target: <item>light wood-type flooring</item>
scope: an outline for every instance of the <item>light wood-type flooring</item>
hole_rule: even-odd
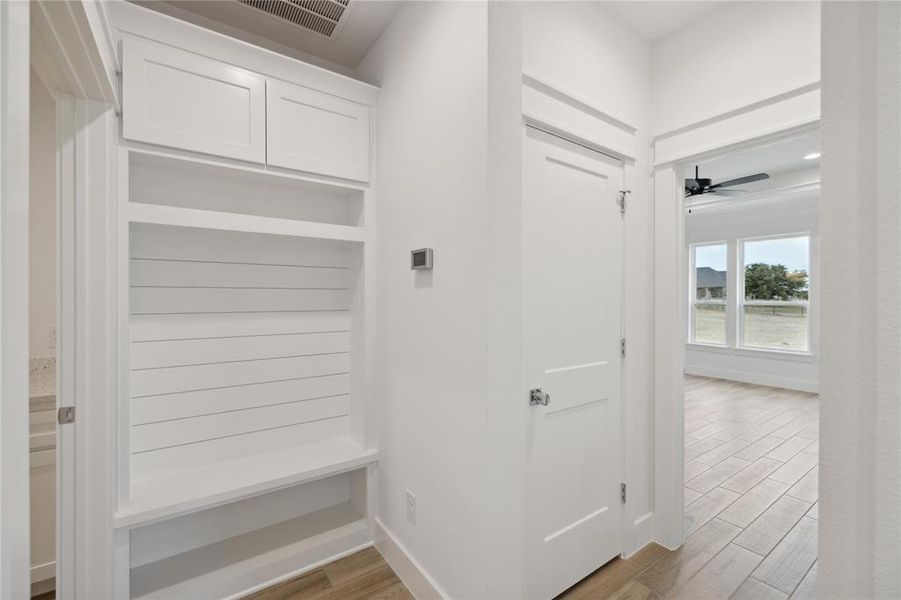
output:
[[[374,547],[370,547],[283,583],[243,598],[247,600],[412,600],[412,596],[397,576]],[[34,597],[30,600],[55,600],[54,591]]]
[[[562,595],[566,599],[620,599],[751,600],[812,599],[816,569],[818,428],[818,400],[816,395],[699,377],[686,378],[685,447],[685,522],[687,541],[674,553],[652,543],[630,558],[613,560]],[[370,548],[250,597],[254,600],[406,599],[412,597],[377,551]]]
[[[817,395],[700,377],[687,377],[685,389],[685,513],[686,543],[673,553],[653,543],[628,559],[615,559],[562,595],[566,599],[620,599],[751,600],[812,599],[816,573],[818,476],[818,402]]]
[[[392,600],[412,600],[412,596],[397,576],[374,547],[371,547],[309,572],[299,577],[249,596],[244,600],[358,600],[369,599]]]

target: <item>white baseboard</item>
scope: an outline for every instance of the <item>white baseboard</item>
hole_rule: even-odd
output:
[[[30,570],[31,578],[31,582],[34,583],[50,579],[55,577],[56,564],[54,560],[40,565],[33,565]]]
[[[434,580],[421,566],[416,560],[378,518],[375,518],[375,546],[408,589],[417,600],[436,599],[444,600],[449,597]]]
[[[50,577],[52,578],[42,580],[31,584],[31,597],[39,596],[45,594],[56,591],[55,577]]]
[[[623,553],[624,558],[629,558],[654,539],[653,538],[654,512],[649,512],[634,520],[632,529],[626,535],[626,546]]]
[[[56,565],[54,560],[50,562],[32,566],[30,570],[31,580],[31,596],[41,595],[55,590],[55,573]]]
[[[695,375],[742,382],[746,383],[814,393],[818,393],[818,383],[806,380],[733,370],[686,364],[684,371],[686,375]]]
[[[662,542],[658,540],[654,540],[654,544],[655,543],[660,546],[671,552],[673,552],[681,548],[684,543],[684,541],[678,545],[673,547],[672,547],[668,544]]]

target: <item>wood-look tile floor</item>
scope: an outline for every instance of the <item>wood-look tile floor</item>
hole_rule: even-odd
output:
[[[412,596],[391,568],[375,548],[371,547],[309,572],[303,575],[246,597],[245,600],[414,600]],[[31,600],[54,600],[55,592],[49,592],[38,596],[33,596]]]
[[[818,422],[818,400],[817,395],[700,377],[687,377],[685,391],[685,511],[686,543],[672,552],[652,543],[628,559],[613,560],[560,596],[568,599],[653,600],[747,600],[812,599],[816,573]],[[370,548],[250,596],[246,600],[316,600],[413,599],[410,593],[375,548]]]
[[[316,569],[296,578],[246,597],[244,600],[411,600],[413,597],[391,568],[375,548],[371,547]]]
[[[685,388],[685,544],[673,553],[653,543],[628,559],[613,560],[561,596],[570,599],[624,599],[747,600],[812,599],[817,555],[818,400],[817,395],[700,377],[687,377]]]

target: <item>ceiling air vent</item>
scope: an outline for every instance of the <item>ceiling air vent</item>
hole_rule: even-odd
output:
[[[347,11],[350,0],[236,0],[241,3],[293,24],[307,30],[331,39],[335,38],[340,29],[341,20]]]

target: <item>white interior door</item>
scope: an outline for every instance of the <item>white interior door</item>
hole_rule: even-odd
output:
[[[620,487],[622,469],[621,440],[622,220],[617,199],[623,176],[622,162],[526,127],[523,223],[524,332],[524,371],[528,388],[540,388],[550,397],[548,405],[532,405],[527,460],[525,591],[529,598],[550,598],[563,591],[622,551]]]

